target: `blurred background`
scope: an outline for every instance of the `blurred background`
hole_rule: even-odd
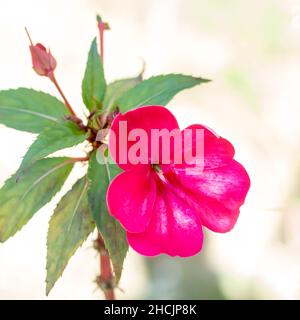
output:
[[[300,295],[300,109],[300,1],[274,0],[126,0],[0,0],[0,88],[32,87],[57,95],[50,82],[37,76],[32,70],[24,25],[29,29],[34,42],[41,42],[51,49],[58,62],[56,75],[68,98],[80,113],[82,106],[80,87],[91,39],[97,34],[95,16],[98,12],[109,22],[112,30],[106,34],[105,61],[106,77],[109,81],[138,74],[144,58],[146,62],[146,77],[167,73],[183,73],[213,79],[211,83],[182,92],[168,105],[183,127],[192,123],[204,123],[231,141],[236,149],[236,157],[247,169],[251,178],[252,186],[235,229],[227,234],[206,233],[204,248],[198,256],[187,259],[175,259],[167,257],[145,258],[130,250],[125,263],[123,276],[117,294],[119,299],[298,299]],[[37,213],[25,227],[6,243],[0,245],[0,299],[45,299],[45,280],[46,237],[48,221],[59,198],[83,172],[84,168],[79,165],[70,177],[62,192],[49,204]],[[92,249],[92,235],[71,260],[62,277],[55,286],[48,299],[99,299],[104,298],[93,281],[98,272],[98,257]],[[34,135],[6,128],[0,124],[0,185],[16,170]],[[67,151],[63,154],[83,155],[84,146]]]

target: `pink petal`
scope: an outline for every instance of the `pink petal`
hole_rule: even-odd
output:
[[[31,44],[30,49],[32,57],[33,69],[40,75],[44,76],[48,76],[50,74],[49,73],[53,72],[56,67],[56,62],[55,58],[51,55],[51,53],[46,51],[46,49],[42,44],[38,43],[37,45],[33,46]]]
[[[188,164],[186,157],[190,152],[194,157],[197,154],[196,151],[200,152],[200,157],[202,160],[202,169],[204,168],[208,169],[215,168],[226,165],[233,159],[235,151],[234,148],[230,142],[214,133],[211,129],[202,125],[196,124],[188,127],[182,131],[182,142],[183,160],[186,160],[180,165],[174,165],[178,170],[183,169],[192,168],[196,165],[195,160]],[[196,144],[196,136],[197,129],[202,134],[199,139],[199,145]],[[185,140],[184,136],[191,137]],[[199,160],[199,157],[196,159]]]
[[[110,185],[107,192],[107,204],[110,212],[123,226],[127,230],[131,232],[142,232],[146,229],[150,222],[151,217],[156,195],[156,185],[151,172],[150,166],[140,166],[134,166],[131,170],[122,173],[113,180]]]
[[[192,206],[193,206],[199,215],[203,225],[215,232],[228,232],[233,228],[239,215],[240,208],[244,201],[250,186],[250,180],[248,175],[243,166],[233,159],[228,165],[210,170],[204,170],[200,175],[189,175],[189,171],[182,171],[168,172],[166,175],[167,179],[175,186],[178,193],[182,197]]]
[[[144,233],[133,233],[127,232],[127,238],[131,247],[139,253],[146,256],[153,256],[164,253],[173,256],[188,257],[197,254],[202,248],[203,239],[202,226],[194,210],[171,191],[167,185],[163,187],[159,187],[151,221],[149,226]]]
[[[119,137],[119,127],[120,121],[126,121],[127,125],[127,133],[131,132],[131,130],[136,129],[141,129],[145,130],[148,139],[147,142],[147,148],[149,149],[146,155],[146,159],[147,163],[150,163],[151,145],[151,130],[156,129],[166,129],[170,131],[174,129],[179,129],[177,121],[170,111],[164,107],[160,106],[145,106],[129,111],[124,114],[119,114],[114,120],[110,129],[115,133],[116,138],[115,142],[111,134],[109,140],[109,146],[110,152],[112,156],[115,161],[122,169],[127,170],[132,167],[133,164],[129,162],[128,156],[128,152],[130,148],[136,141],[128,141],[128,136],[121,135],[123,139]],[[124,146],[124,138],[127,139],[127,146],[121,154],[119,151],[119,145]],[[120,160],[125,157],[125,164],[122,160]]]

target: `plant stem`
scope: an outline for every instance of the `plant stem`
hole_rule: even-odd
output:
[[[106,300],[115,300],[114,285],[114,277],[109,254],[105,246],[104,241],[101,235],[98,232],[98,237],[96,241],[97,249],[99,251],[100,255],[100,268],[101,272],[100,276],[98,276],[96,281],[100,288],[103,290],[105,297]]]
[[[106,300],[115,300],[114,285],[114,278],[111,261],[108,250],[106,249],[104,241],[100,233],[98,231],[98,237],[96,241],[95,239],[97,249],[100,254],[100,270],[101,274],[97,277],[96,281],[97,283],[104,293]],[[104,64],[104,32],[108,29],[108,25],[102,22],[101,18],[97,15],[98,24],[98,28],[100,36],[100,58],[103,66]]]
[[[77,117],[74,111],[64,94],[57,81],[53,72],[49,75],[49,78],[53,83],[57,89],[65,103],[66,106],[71,114],[72,115],[76,117]]]
[[[109,29],[108,24],[104,23],[98,15],[97,19],[98,21],[98,27],[100,38],[100,56],[102,63],[103,65],[104,63],[104,35],[105,31]]]
[[[101,27],[100,29],[100,55],[103,66],[104,64],[104,31]]]

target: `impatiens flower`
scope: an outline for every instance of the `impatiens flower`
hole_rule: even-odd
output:
[[[110,213],[119,221],[126,231],[128,241],[131,247],[142,255],[152,256],[164,253],[173,256],[187,257],[195,255],[201,250],[203,241],[203,226],[213,231],[222,233],[230,231],[234,226],[238,218],[240,210],[250,186],[250,182],[247,172],[241,164],[234,160],[234,149],[230,142],[219,136],[203,125],[192,125],[180,132],[177,121],[170,111],[160,106],[145,106],[118,115],[112,123],[111,130],[116,134],[110,134],[109,146],[112,156],[118,165],[125,171],[116,177],[111,183],[107,193],[107,202]],[[165,151],[160,143],[158,148],[154,147],[152,133],[155,129],[178,132],[183,137],[188,133],[191,138],[185,140],[181,151],[183,155],[183,162],[178,164],[175,160],[176,147],[170,143],[170,163],[163,162],[161,154]],[[141,163],[132,163],[123,159],[129,160],[134,142],[130,134],[135,129],[144,130],[148,137],[149,150],[145,152],[141,150],[136,154],[143,152],[147,159]],[[203,150],[202,161],[187,162],[184,157],[186,153],[197,150],[197,132],[202,132]],[[119,135],[120,128],[126,123],[128,136]],[[123,148],[126,139],[126,149]],[[158,150],[159,154],[154,153]]]
[[[54,58],[51,53],[49,49],[48,53],[46,49],[42,44],[38,43],[34,45],[26,28],[26,31],[30,41],[30,46],[29,46],[32,59],[32,63],[34,71],[39,75],[42,76],[50,77],[51,78],[54,71],[56,67],[56,62],[55,58]]]

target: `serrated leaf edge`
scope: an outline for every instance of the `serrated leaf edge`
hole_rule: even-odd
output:
[[[81,240],[77,248],[71,254],[68,261],[67,262],[63,268],[60,275],[53,284],[49,287],[47,286],[51,283],[48,281],[46,276],[46,295],[47,297],[59,279],[62,277],[65,270],[70,260],[75,254],[79,248],[81,248],[84,242],[86,241],[90,234],[89,233],[86,237]],[[80,204],[80,202],[84,194],[84,192],[87,192],[89,184],[89,181],[86,176],[86,182],[83,187],[79,200],[76,205],[76,210],[75,208],[69,227],[68,225],[68,229],[70,228],[73,222],[74,217],[78,208]],[[48,249],[48,237],[50,224],[52,216],[51,217],[48,224],[47,239],[47,251]],[[61,199],[62,201],[63,197],[67,195],[72,189],[76,183],[77,182],[75,182],[70,190],[66,192],[64,196],[63,195]],[[48,264],[46,262],[46,273],[48,272],[47,268]],[[56,209],[59,205],[59,202],[54,210],[54,213]],[[61,258],[61,253],[60,256]]]

